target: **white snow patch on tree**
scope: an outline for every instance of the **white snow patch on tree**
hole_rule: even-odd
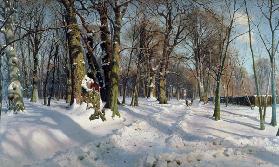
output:
[[[89,87],[89,84],[93,84],[94,82],[94,80],[86,75],[85,75],[82,81],[81,87],[87,92],[93,91],[93,89]]]
[[[102,66],[109,66],[110,64],[110,62],[106,62],[108,63],[102,63]]]
[[[19,87],[18,83],[14,81],[15,82],[11,82],[8,88],[8,91],[14,91],[14,90],[19,88]]]

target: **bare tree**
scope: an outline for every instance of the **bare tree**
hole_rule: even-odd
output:
[[[21,25],[22,33],[28,33],[27,38],[30,45],[28,45],[29,49],[32,54],[32,58],[31,62],[33,62],[32,77],[32,87],[31,98],[31,102],[37,102],[37,101],[39,97],[38,91],[39,87],[39,56],[40,50],[44,41],[43,31],[39,31],[44,28],[43,27],[45,20],[44,15],[45,17],[45,7],[41,5],[44,2],[35,2],[35,3],[31,1],[32,2],[27,2],[22,4],[20,8],[20,15],[24,17],[20,18],[25,21],[21,23]],[[27,32],[33,31],[33,33],[29,33]],[[29,5],[32,4],[32,6]]]
[[[155,5],[155,14],[152,8],[152,12],[155,16],[159,16],[160,20],[159,20],[162,27],[160,32],[162,36],[163,48],[159,65],[159,104],[167,104],[167,88],[166,77],[168,72],[170,57],[175,48],[183,41],[185,40],[188,35],[185,31],[187,26],[188,26],[187,21],[187,10],[189,6],[188,2],[180,1],[174,1],[169,0],[165,1],[156,1],[154,5]]]
[[[253,68],[255,83],[257,96],[259,100],[259,106],[260,122],[260,129],[263,130],[265,129],[264,122],[262,107],[262,103],[260,95],[259,85],[256,71],[256,67],[255,58],[252,42],[252,35],[251,24],[249,12],[248,12],[246,0],[244,0],[245,4],[245,9],[248,21],[249,35],[249,44],[252,57]]]
[[[189,27],[187,30],[189,33],[189,38],[185,42],[185,48],[189,48],[193,51],[192,61],[195,68],[194,72],[196,73],[194,75],[197,80],[198,88],[198,94],[201,101],[206,101],[209,88],[210,81],[209,81],[211,77],[209,72],[210,72],[211,67],[215,65],[213,60],[214,60],[217,54],[211,54],[214,53],[214,44],[217,43],[216,41],[218,33],[218,28],[215,27],[218,25],[218,20],[214,14],[208,11],[195,7],[189,15]]]
[[[265,48],[265,49],[269,56],[271,68],[271,81],[272,101],[272,114],[271,123],[272,127],[277,125],[276,116],[276,82],[275,84],[276,78],[275,71],[276,67],[275,58],[278,52],[278,49],[279,41],[276,36],[279,30],[279,24],[277,15],[279,14],[278,9],[279,3],[273,0],[269,0],[267,1],[260,1],[259,5],[262,15],[265,19],[265,20],[268,24],[269,30],[270,35],[269,33],[270,38],[268,39],[265,38],[266,34],[263,34],[260,29],[260,24],[257,25],[257,27],[259,34],[261,40]]]
[[[228,11],[228,17],[226,20],[224,15],[221,15],[220,22],[219,20],[220,25],[218,26],[219,28],[219,32],[218,53],[218,64],[215,68],[215,77],[214,77],[216,82],[215,93],[215,103],[214,112],[213,116],[214,116],[216,121],[221,119],[220,118],[220,94],[221,80],[225,66],[225,65],[228,55],[229,48],[231,43],[238,37],[242,35],[243,34],[239,34],[233,37],[232,34],[236,17],[237,10],[238,12],[240,8],[237,3],[237,0],[229,1],[225,0],[224,3],[224,10]],[[228,24],[225,24],[227,20]]]

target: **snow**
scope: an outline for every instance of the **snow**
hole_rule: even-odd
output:
[[[108,63],[102,63],[102,66],[109,66],[110,64],[110,62],[106,62]]]
[[[159,68],[159,65],[158,65],[154,67],[152,67],[152,70],[155,71]]]
[[[106,41],[102,41],[98,44],[102,45],[100,44],[106,43]]]
[[[86,75],[85,75],[82,81],[81,87],[87,92],[93,91],[93,89],[90,89],[88,86],[88,84],[93,84],[94,82],[94,80]]]
[[[87,33],[88,36],[94,36],[94,33],[92,32]]]
[[[244,106],[221,106],[221,120],[216,122],[212,119],[213,109],[213,104],[204,105],[194,100],[192,107],[186,107],[185,101],[172,100],[167,104],[160,104],[154,99],[148,99],[140,98],[139,107],[119,106],[122,118],[112,118],[111,110],[105,110],[107,121],[103,122],[99,120],[89,121],[89,116],[95,111],[86,109],[86,104],[78,105],[71,109],[67,109],[67,104],[61,101],[54,101],[53,106],[49,107],[25,101],[26,112],[14,115],[9,113],[2,115],[0,131],[1,135],[0,142],[0,160],[1,166],[30,166],[35,167],[39,166],[46,167],[53,166],[86,167],[91,166],[114,167],[129,167],[134,166],[139,167],[156,166],[201,166],[208,167],[219,166],[238,167],[251,166],[279,166],[279,137],[275,137],[278,127],[273,127],[266,123],[266,131],[259,130],[259,124],[258,111]],[[268,108],[267,123],[271,118],[271,108]]]
[[[151,88],[155,87],[155,84],[153,82],[148,86]]]
[[[8,91],[15,91],[13,90],[18,89],[19,86],[17,81],[13,81],[13,83],[12,81],[8,87]]]

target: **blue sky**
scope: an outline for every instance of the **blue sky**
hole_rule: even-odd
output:
[[[259,7],[258,6],[257,2],[256,0],[254,1],[248,1],[248,9],[250,16],[251,19],[253,23],[252,28],[252,42],[255,54],[257,58],[261,57],[268,58],[268,55],[261,40],[259,36],[259,33],[255,25],[259,24],[260,26],[259,27],[262,34],[265,39],[265,41],[270,41],[271,37],[270,33],[271,34],[268,22],[267,21],[263,16]],[[244,64],[250,74],[252,74],[252,63],[251,54],[249,46],[249,42],[248,33],[238,38],[235,42],[235,47],[239,50],[240,56],[244,60],[245,64]],[[236,26],[236,31],[240,32],[244,32],[248,31],[248,27],[247,18],[245,11],[244,12],[245,8],[244,6],[243,9],[237,13]],[[274,18],[273,23],[275,24],[278,20],[279,15],[279,11],[274,12]],[[278,42],[279,38],[279,31],[277,31],[275,37],[276,35],[276,42]],[[276,56],[277,58],[278,56],[278,52]]]

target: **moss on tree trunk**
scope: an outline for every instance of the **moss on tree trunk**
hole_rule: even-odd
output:
[[[111,79],[111,94],[110,92],[111,98],[111,107],[110,107],[113,113],[112,117],[117,116],[121,117],[120,116],[120,114],[118,110],[118,97],[119,89],[118,91],[119,77],[119,72],[120,54],[119,56],[120,47],[118,42],[115,42],[113,46],[113,57],[112,68],[110,77]]]
[[[81,93],[82,93],[81,86],[82,80],[85,75],[85,66],[83,53],[81,43],[80,29],[79,29],[76,17],[76,10],[74,4],[74,0],[62,0],[63,5],[66,9],[66,23],[67,21],[68,30],[67,34],[68,38],[69,53],[71,68],[71,87],[72,91],[71,96],[71,100],[70,104],[72,105],[75,101],[78,105],[82,102],[82,98]]]
[[[120,114],[118,110],[118,103],[119,87],[118,89],[119,83],[119,77],[120,67],[119,69],[120,61],[120,40],[121,20],[121,10],[120,12],[121,6],[118,5],[118,0],[115,0],[115,5],[114,12],[115,18],[114,27],[113,46],[113,52],[112,61],[110,65],[111,70],[110,71],[110,88],[109,95],[107,101],[110,105],[110,108],[112,111],[113,112],[112,117],[119,116],[120,118]]]

